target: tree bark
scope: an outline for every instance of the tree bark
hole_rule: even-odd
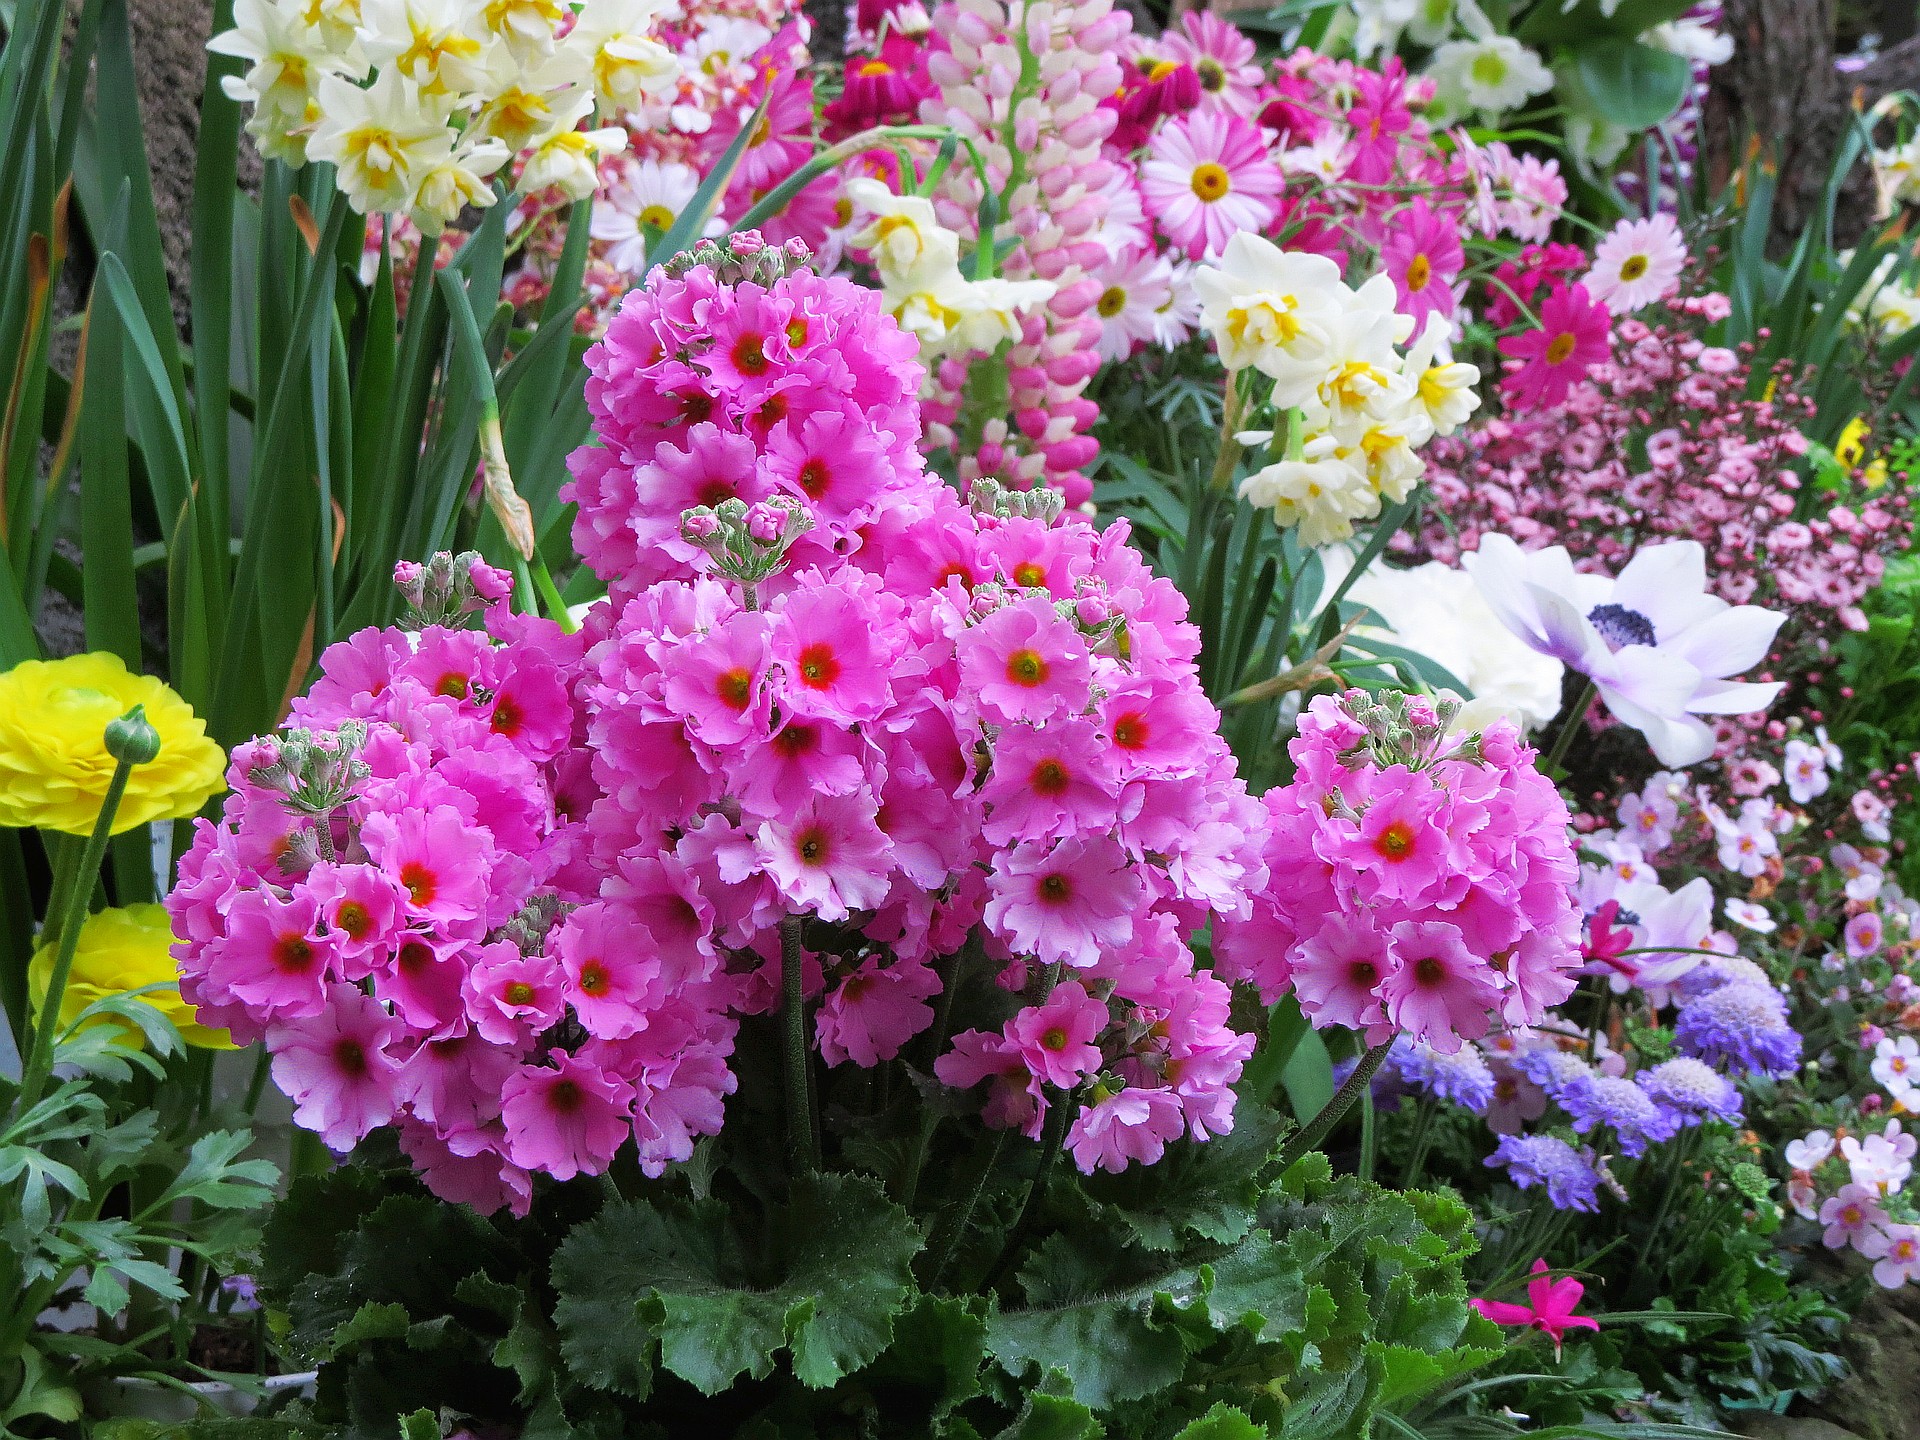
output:
[[[1727,0],[1724,23],[1736,46],[1732,59],[1714,70],[1702,131],[1703,161],[1716,186],[1727,183],[1754,144],[1774,165],[1779,180],[1770,234],[1775,250],[1788,248],[1819,211],[1825,186],[1856,106],[1863,110],[1892,90],[1920,87],[1920,38],[1904,39],[1857,72],[1843,73],[1835,69],[1833,0]],[[1836,242],[1852,244],[1872,220],[1874,193],[1868,166],[1859,163],[1846,178],[1835,206]]]

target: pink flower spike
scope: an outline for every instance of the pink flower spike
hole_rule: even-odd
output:
[[[1598,1322],[1593,1317],[1576,1315],[1574,1311],[1584,1292],[1584,1284],[1569,1277],[1558,1280],[1551,1279],[1546,1259],[1535,1259],[1528,1288],[1528,1304],[1472,1299],[1469,1303],[1485,1318],[1501,1325],[1531,1327],[1549,1335],[1554,1342],[1556,1362],[1560,1359],[1565,1334],[1572,1329],[1599,1329]]]

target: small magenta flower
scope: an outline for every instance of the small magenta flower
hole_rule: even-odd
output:
[[[1550,1279],[1549,1267],[1545,1259],[1536,1259],[1532,1267],[1533,1278],[1528,1284],[1528,1303],[1520,1304],[1475,1298],[1469,1302],[1483,1317],[1501,1325],[1530,1327],[1548,1334],[1554,1342],[1556,1361],[1560,1358],[1565,1334],[1572,1329],[1598,1329],[1598,1322],[1593,1317],[1576,1315],[1574,1311],[1584,1292],[1584,1284],[1569,1277],[1558,1280]]]

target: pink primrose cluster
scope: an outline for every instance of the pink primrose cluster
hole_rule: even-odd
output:
[[[1312,701],[1289,748],[1298,770],[1293,782],[1266,793],[1265,851],[1271,883],[1254,897],[1252,917],[1215,926],[1216,973],[1252,981],[1269,1002],[1290,991],[1314,1025],[1357,1028],[1376,1046],[1399,1031],[1445,1055],[1486,1034],[1494,1022],[1530,1026],[1572,991],[1580,962],[1580,917],[1569,890],[1577,872],[1565,804],[1508,721],[1457,742],[1445,736],[1446,715],[1419,699],[1378,703],[1360,691]]]
[[[915,367],[893,360],[905,342],[857,286],[782,270],[752,239],[709,266],[660,271],[630,299],[598,355],[591,402],[607,446],[579,456],[584,545],[615,590],[577,636],[494,607],[483,630],[366,631],[330,649],[288,732],[239,749],[222,821],[200,826],[173,899],[185,992],[242,1040],[263,1039],[300,1120],[337,1149],[390,1122],[434,1192],[488,1209],[529,1204],[532,1176],[600,1173],[631,1135],[642,1168],[657,1175],[722,1125],[740,1019],[778,1006],[783,945],[799,944],[818,1051],[827,1064],[877,1065],[932,1025],[944,970],[991,964],[1003,994],[1001,1029],[957,1035],[936,1069],[953,1086],[983,1086],[986,1121],[1035,1133],[1054,1106],[1072,1106],[1067,1142],[1084,1169],[1155,1160],[1170,1139],[1225,1131],[1251,1038],[1230,1029],[1228,985],[1195,964],[1185,938],[1206,923],[1239,920],[1268,881],[1250,801],[1199,686],[1184,599],[1111,529],[1060,520],[1056,496],[1015,497],[983,484],[971,509],[912,461]],[[730,481],[757,483],[791,419],[756,430],[766,390],[741,399],[736,350],[749,333],[784,366],[822,334],[859,370],[799,388],[795,403],[853,395],[851,421],[901,415],[863,483],[886,507],[864,526],[849,519],[871,495],[824,502],[812,530],[807,486],[755,505],[687,485],[689,457],[728,446]],[[713,343],[696,367],[654,342],[693,315]],[[686,508],[681,559],[656,562],[654,528]],[[715,418],[688,421],[674,386],[707,395]],[[737,579],[769,556],[787,568],[758,586]],[[468,603],[433,606],[432,619],[454,620]]]
[[[763,280],[723,284],[709,266],[634,292],[587,355],[587,393],[600,444],[575,451],[566,498],[576,501],[575,547],[622,601],[659,580],[692,578],[709,568],[706,553],[680,535],[683,511],[736,498],[751,504],[782,495],[805,505],[814,524],[791,554],[794,565],[830,564],[860,548],[862,530],[926,484],[918,448],[916,345],[881,311],[878,294],[786,264],[786,252],[767,248],[753,255]]]
[[[1018,490],[1050,484],[1078,507],[1092,492],[1082,472],[1098,452],[1090,432],[1099,408],[1081,393],[1101,363],[1100,270],[1111,257],[1101,238],[1115,184],[1126,178],[1101,152],[1119,117],[1103,104],[1121,85],[1116,46],[1130,31],[1131,17],[1108,0],[958,0],[935,11],[932,31],[946,47],[929,55],[926,65],[939,93],[921,103],[922,122],[948,126],[979,148],[987,180],[1006,208],[992,241],[1012,241],[999,270],[1013,280],[1047,280],[1057,287],[1049,300],[1019,316],[1020,333],[1006,355],[1009,393],[1006,411],[988,417],[980,446],[960,458],[963,481],[986,475]],[[953,447],[970,358],[962,355],[942,362],[925,409],[932,444]],[[969,164],[952,167],[936,201],[942,223],[978,244],[979,176]]]

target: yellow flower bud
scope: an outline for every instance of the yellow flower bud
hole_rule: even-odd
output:
[[[179,695],[154,677],[134,675],[111,653],[92,653],[49,662],[27,661],[0,675],[0,826],[33,827],[84,836],[92,830],[116,768],[106,740],[107,728],[137,704],[161,742],[154,759],[133,768],[112,826],[117,834],[152,821],[189,817],[224,787],[224,753],[205,733],[204,724]]]
[[[235,1049],[226,1031],[198,1025],[193,1008],[179,994],[177,964],[170,951],[175,938],[164,906],[147,904],[92,913],[81,927],[60,1009],[60,1024],[64,1032],[91,1003],[163,981],[166,986],[137,997],[168,1016],[188,1045],[209,1049]],[[28,969],[29,992],[37,1014],[46,994],[56,956],[50,948],[37,950]],[[130,1044],[144,1043],[136,1026],[115,1017],[101,1016],[88,1024],[109,1024],[125,1030]]]

